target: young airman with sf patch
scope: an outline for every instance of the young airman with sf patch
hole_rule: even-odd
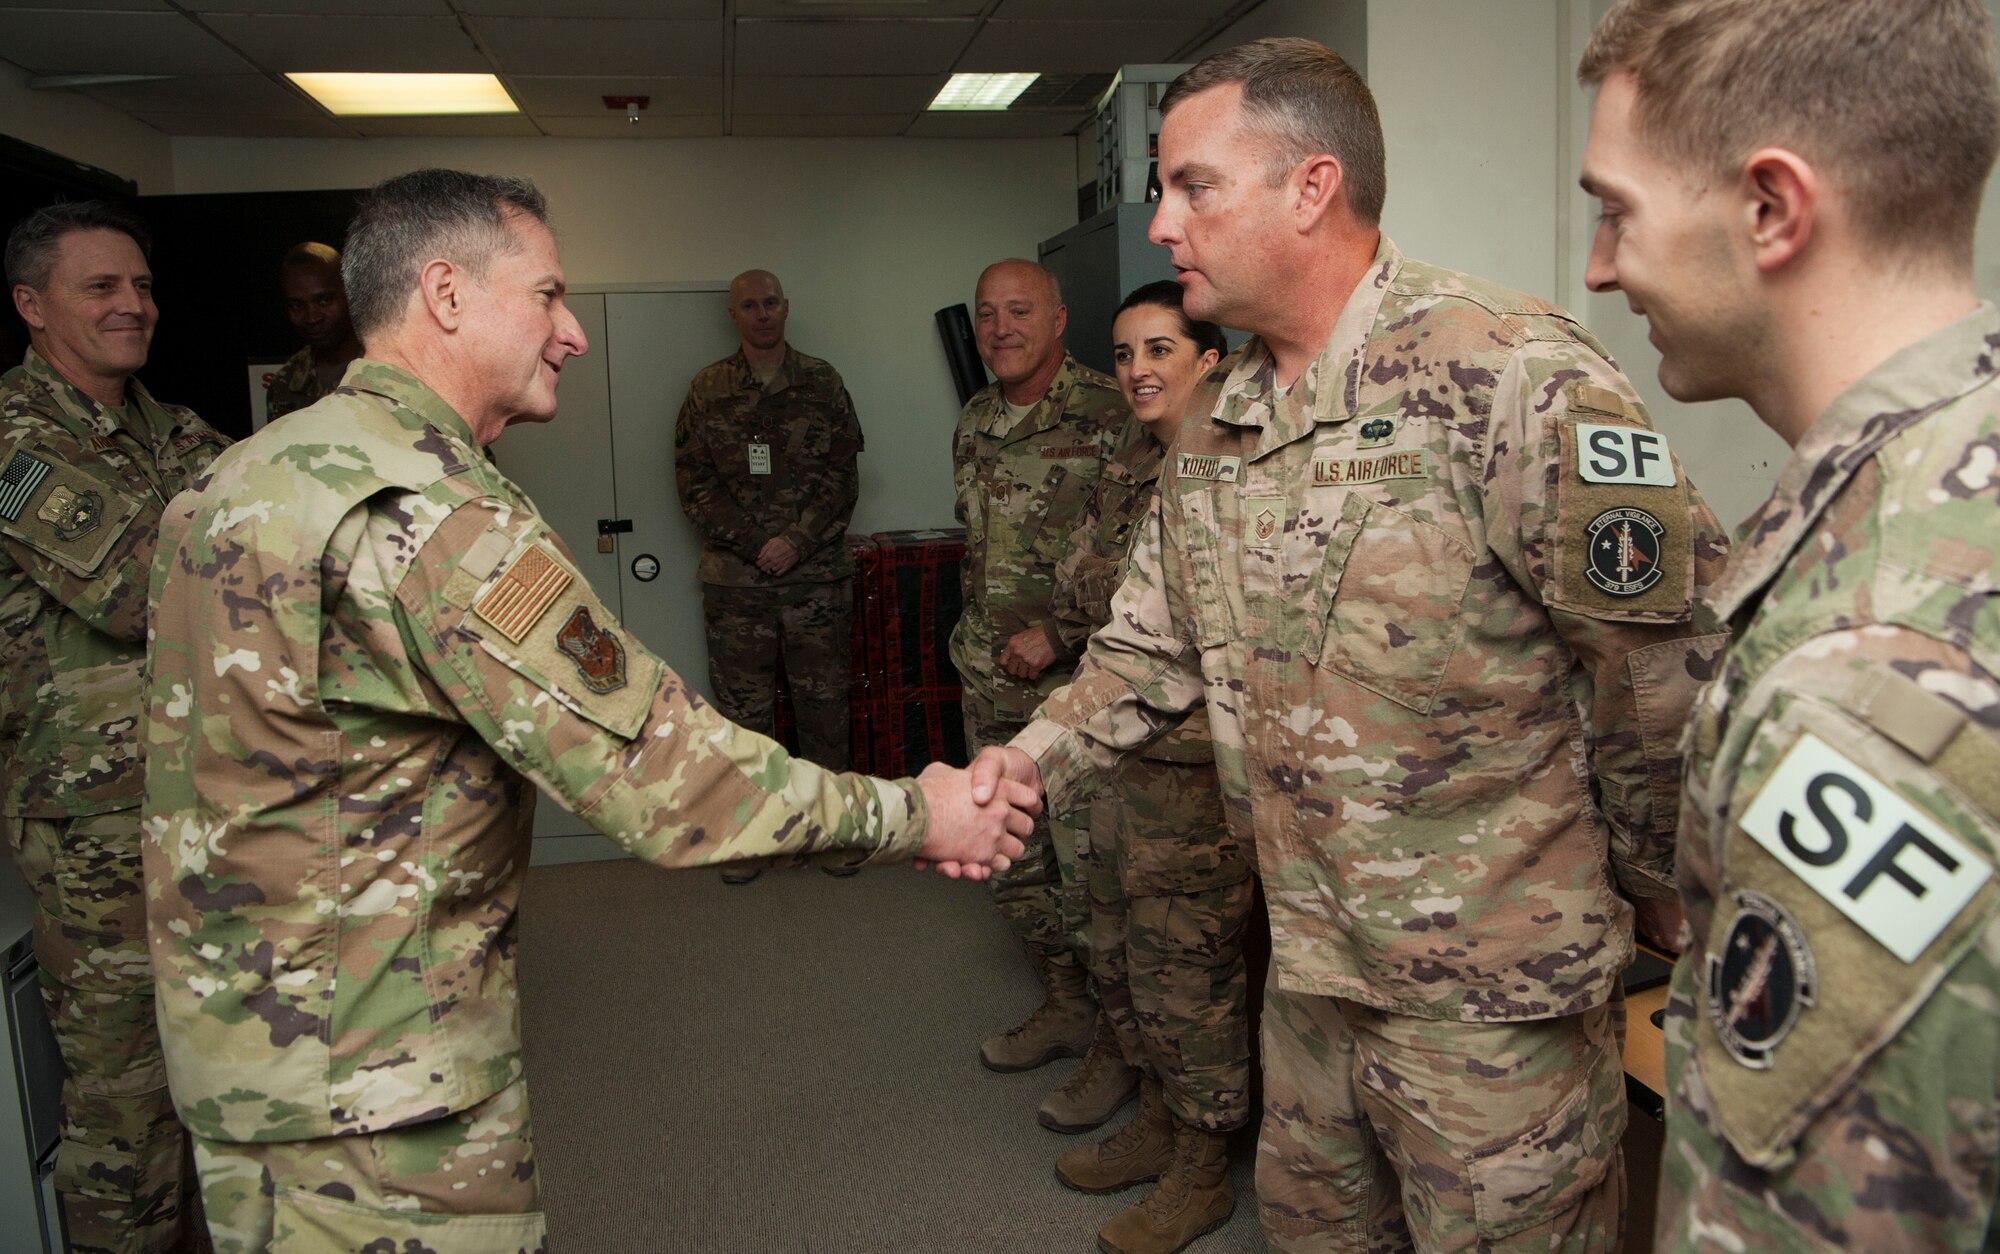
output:
[[[1597,92],[1582,181],[1604,208],[1586,277],[1596,291],[1621,290],[1650,321],[1665,389],[1683,402],[1741,396],[1793,449],[1770,498],[1747,522],[1712,605],[1737,632],[1691,723],[1678,871],[1691,943],[1675,973],[1667,1029],[1668,1114],[1658,1249],[1884,1251],[1990,1248],[2000,1153],[2000,895],[1993,872],[2000,831],[2000,620],[1994,618],[2000,494],[2000,313],[1976,296],[1971,265],[1974,224],[2000,139],[2000,95],[1988,16],[1976,0],[1622,0],[1599,24],[1579,73]]]

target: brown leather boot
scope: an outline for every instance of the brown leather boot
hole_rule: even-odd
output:
[[[1150,1076],[1140,1077],[1138,1109],[1130,1123],[1104,1140],[1073,1147],[1059,1156],[1054,1172],[1063,1185],[1085,1193],[1106,1194],[1155,1180],[1172,1162],[1174,1150],[1174,1121],[1166,1105],[1160,1081]]]
[[[1125,1063],[1110,1018],[1100,1010],[1095,1034],[1080,1066],[1062,1086],[1048,1095],[1039,1106],[1037,1118],[1042,1125],[1060,1133],[1079,1133],[1098,1128],[1136,1095],[1138,1089],[1139,1071]]]
[[[1100,1228],[1098,1245],[1103,1254],[1173,1254],[1225,1223],[1234,1210],[1234,1196],[1226,1152],[1227,1134],[1215,1133],[1175,1121],[1173,1160],[1148,1195]]]
[[[1072,959],[1057,961],[1038,956],[1037,961],[1045,989],[1045,999],[1021,1025],[988,1039],[981,1047],[981,1061],[988,1069],[1004,1073],[1035,1069],[1057,1058],[1082,1056],[1089,1045],[1097,1011],[1088,994],[1085,970]]]

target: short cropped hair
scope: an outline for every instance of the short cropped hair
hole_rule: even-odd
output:
[[[1815,164],[1845,192],[1861,232],[1883,248],[1968,262],[1985,182],[2000,147],[2000,84],[1996,84],[1993,32],[1981,0],[1620,0],[1599,23],[1578,66],[1579,81],[1594,88],[1615,71],[1630,71],[1636,84],[1635,123],[1640,139],[1660,156],[1707,178],[1732,179],[1749,154],[1767,145],[1791,149]]]
[[[348,231],[341,268],[352,324],[361,338],[398,326],[421,268],[431,260],[443,258],[483,279],[490,258],[518,247],[508,232],[509,219],[524,214],[546,225],[548,220],[545,196],[527,179],[430,168],[399,175],[380,183],[366,195]]]
[[[1128,294],[1115,312],[1114,317],[1138,306],[1147,305],[1170,309],[1177,314],[1182,335],[1194,345],[1197,355],[1210,349],[1225,355],[1228,350],[1226,335],[1216,323],[1191,318],[1184,309],[1184,291],[1179,283],[1173,280],[1158,280],[1138,287]]]
[[[325,266],[338,273],[342,260],[340,251],[325,243],[314,241],[306,241],[293,245],[281,258],[280,273],[290,270]]]
[[[1184,100],[1202,91],[1232,83],[1242,84],[1242,107],[1250,129],[1268,142],[1272,158],[1266,174],[1273,186],[1281,183],[1293,167],[1312,156],[1326,152],[1340,161],[1348,206],[1358,221],[1373,226],[1380,222],[1386,195],[1386,155],[1375,98],[1360,74],[1328,47],[1304,38],[1278,37],[1257,40],[1210,56],[1177,77],[1163,96],[1159,107],[1163,117]]]
[[[9,282],[44,291],[50,281],[61,236],[74,232],[96,230],[119,231],[132,239],[144,258],[150,260],[152,238],[141,218],[116,202],[93,200],[58,203],[35,210],[16,225],[5,242],[4,267]]]

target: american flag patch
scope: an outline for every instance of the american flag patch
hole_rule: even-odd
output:
[[[30,497],[50,471],[49,464],[24,451],[17,451],[0,474],[0,517],[8,521],[16,520]]]
[[[555,599],[572,580],[572,575],[543,549],[535,544],[522,553],[474,603],[474,612],[512,643],[519,643]]]

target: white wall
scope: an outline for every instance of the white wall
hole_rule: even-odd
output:
[[[165,135],[123,113],[74,92],[38,90],[27,87],[29,75],[12,65],[0,60],[0,133],[137,182],[142,195],[174,192],[171,140]]]
[[[788,337],[798,349],[831,360],[849,383],[867,437],[855,530],[951,525],[950,436],[959,407],[933,321],[937,308],[970,301],[979,270],[1000,256],[1034,256],[1037,242],[1074,224],[1072,140],[777,139],[655,140],[176,140],[175,185],[181,194],[359,187],[429,163],[525,175],[549,195],[568,280],[573,286],[723,280],[754,266],[778,273],[793,305]]]

